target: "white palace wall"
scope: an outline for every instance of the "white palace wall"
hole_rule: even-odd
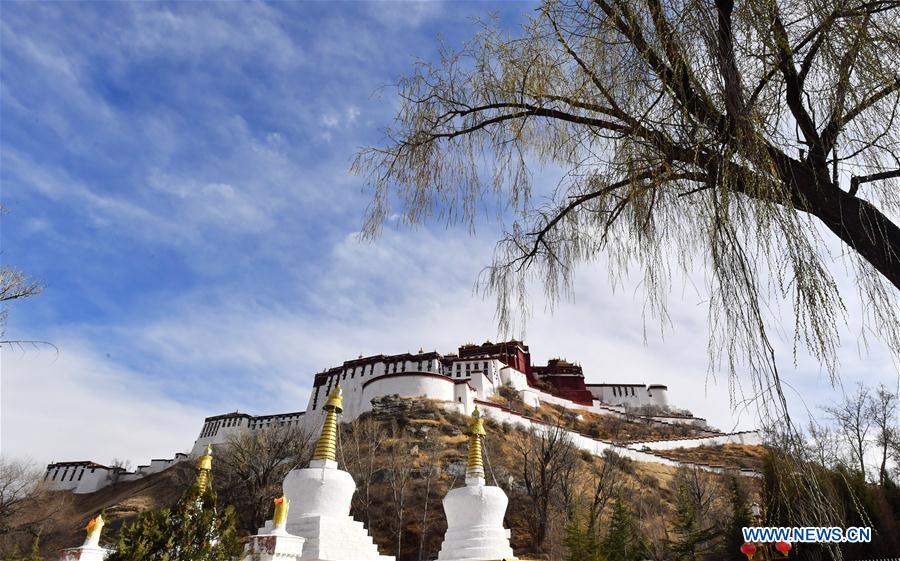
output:
[[[44,484],[51,490],[68,490],[78,494],[93,492],[107,485],[112,475],[112,468],[91,462],[64,462],[49,465],[44,477]]]
[[[371,410],[371,400],[376,397],[395,395],[408,398],[422,397],[445,402],[456,402],[455,384],[453,380],[440,374],[410,373],[383,376],[369,381],[361,388],[357,385],[344,393],[346,405],[348,394],[355,398],[350,418]]]

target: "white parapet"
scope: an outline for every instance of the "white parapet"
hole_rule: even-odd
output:
[[[502,526],[508,503],[507,495],[498,487],[485,485],[484,479],[479,477],[466,478],[466,486],[454,489],[448,492],[443,501],[448,527],[438,557],[439,561],[459,561],[508,560],[515,559],[509,543],[510,531]]]

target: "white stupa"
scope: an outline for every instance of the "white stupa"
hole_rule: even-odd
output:
[[[112,551],[99,545],[100,534],[105,523],[101,514],[88,523],[86,528],[87,536],[82,546],[75,548],[69,548],[61,551],[59,561],[102,561]]]
[[[290,534],[304,538],[301,559],[305,561],[393,561],[394,557],[380,555],[372,539],[361,522],[354,520],[349,513],[351,502],[356,486],[350,474],[338,468],[336,460],[336,444],[338,433],[337,415],[342,411],[342,393],[337,385],[325,404],[326,415],[321,435],[317,443],[313,459],[307,468],[294,470],[288,473],[283,483],[284,496],[292,503],[284,528]],[[263,535],[275,527],[270,520],[259,532]]]
[[[510,531],[502,526],[508,503],[507,495],[498,487],[485,484],[482,454],[482,440],[485,435],[484,424],[476,406],[466,432],[469,437],[468,459],[465,486],[450,490],[443,501],[448,527],[438,557],[438,561],[465,561],[516,560],[509,543]]]

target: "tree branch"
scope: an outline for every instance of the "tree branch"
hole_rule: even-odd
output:
[[[896,169],[863,176],[852,176],[850,183],[850,187],[848,193],[850,195],[855,196],[860,184],[897,177],[900,177],[900,169]]]

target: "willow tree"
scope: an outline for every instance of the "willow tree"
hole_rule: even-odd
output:
[[[605,257],[614,284],[629,270],[642,270],[649,308],[665,320],[667,294],[675,278],[702,270],[708,299],[711,366],[727,370],[733,383],[739,368],[748,371],[765,412],[787,415],[766,310],[790,302],[795,319],[795,349],[806,347],[836,377],[839,334],[850,316],[834,272],[852,274],[862,302],[861,319],[894,353],[900,352],[900,227],[900,127],[897,122],[900,87],[900,0],[547,0],[517,33],[508,34],[489,22],[459,51],[443,49],[437,63],[421,63],[399,83],[400,110],[383,146],[363,149],[354,161],[354,170],[367,176],[374,193],[365,232],[374,237],[398,204],[405,223],[416,224],[434,219],[471,226],[482,209],[501,208],[506,230],[478,286],[496,296],[501,327],[513,327],[532,281],[542,285],[551,304],[569,293],[577,266]],[[811,474],[799,483],[817,498],[816,520],[826,522],[834,515]],[[532,184],[535,167],[560,171],[560,182],[551,191]],[[798,432],[779,422],[779,438],[799,453]]]
[[[478,286],[497,297],[500,325],[513,327],[532,281],[540,281],[551,303],[569,294],[576,266],[606,256],[614,283],[629,269],[641,270],[650,308],[665,319],[665,297],[674,279],[697,270],[705,271],[712,364],[732,373],[747,367],[761,392],[774,387],[775,403],[783,402],[765,309],[790,301],[795,317],[795,348],[805,347],[835,375],[840,331],[850,316],[834,272],[852,271],[862,299],[864,322],[895,351],[899,351],[900,230],[896,221],[900,200],[900,127],[897,123],[900,83],[900,3],[896,0],[549,0],[512,36],[489,22],[459,51],[443,49],[438,63],[421,63],[399,83],[400,110],[383,146],[361,150],[353,169],[367,176],[374,193],[365,231],[374,237],[397,205],[409,225],[434,219],[471,225],[479,213],[500,203],[506,231]],[[559,185],[549,191],[532,184],[535,167],[561,170]]]

